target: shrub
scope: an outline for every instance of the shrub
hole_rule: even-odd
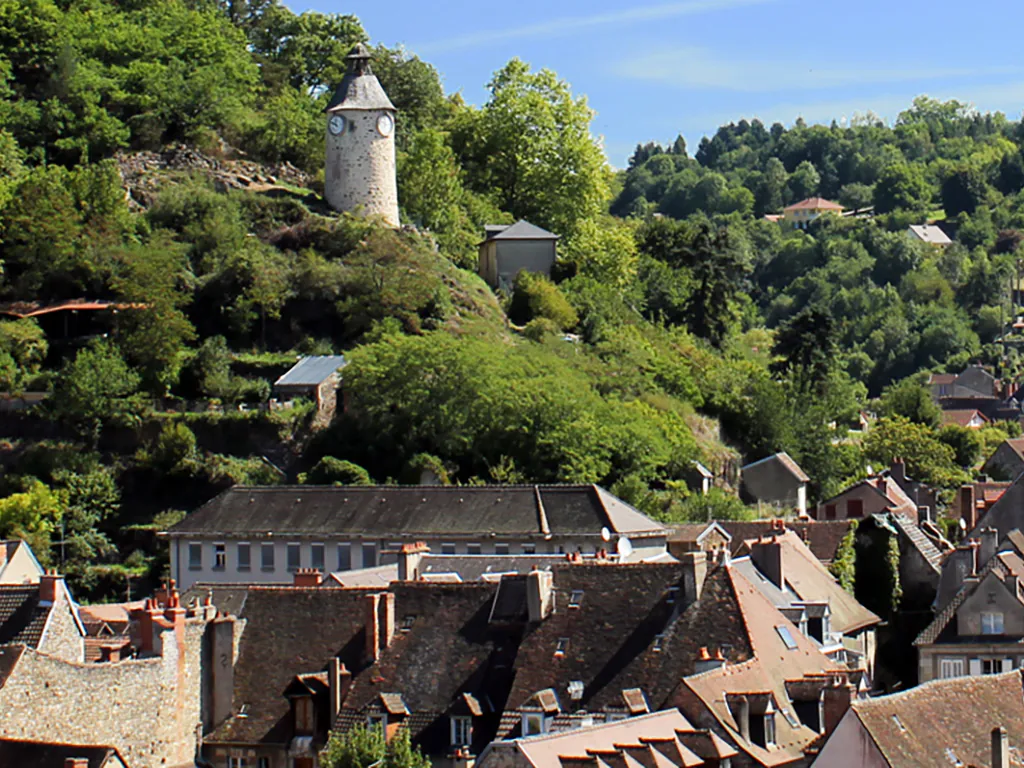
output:
[[[545,318],[556,324],[560,329],[567,330],[576,326],[579,320],[578,315],[566,298],[550,280],[542,275],[521,271],[517,277],[508,312],[510,320],[519,325],[524,325],[534,318]]]
[[[325,456],[318,461],[309,472],[300,475],[299,479],[301,484],[320,485],[369,485],[373,484],[368,472],[360,466],[349,461],[339,459],[329,456]]]

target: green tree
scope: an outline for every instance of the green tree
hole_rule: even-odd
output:
[[[314,485],[373,485],[372,480],[368,472],[362,467],[349,461],[338,459],[332,456],[324,456],[308,472],[299,476],[300,483]]]
[[[937,428],[941,421],[941,410],[932,398],[929,390],[916,377],[906,379],[891,385],[883,391],[878,408],[879,415],[886,417],[901,417],[926,427]]]
[[[794,201],[798,201],[818,195],[821,179],[820,175],[812,163],[805,160],[799,164],[789,178],[788,183],[790,198]]]
[[[52,394],[47,403],[53,419],[71,425],[95,448],[105,426],[136,424],[143,405],[138,393],[141,377],[130,368],[113,345],[104,341],[98,341],[81,351],[61,369],[55,380]]]
[[[584,98],[574,98],[568,85],[548,69],[533,74],[526,63],[515,58],[495,74],[489,85],[491,96],[471,126],[467,154],[472,158],[471,185],[481,193],[494,194],[498,205],[518,219],[525,219],[567,237],[574,234],[577,222],[597,216],[608,202],[610,172],[599,143],[589,132],[593,114]]]
[[[930,202],[932,190],[926,179],[921,165],[901,162],[889,166],[883,171],[874,187],[874,205],[877,213],[886,213],[899,209],[903,209],[916,212],[926,210]]]
[[[43,564],[51,562],[50,547],[51,536],[57,529],[66,510],[61,497],[41,482],[33,479],[23,492],[11,494],[5,498],[0,498],[0,537],[5,539],[20,538],[27,541],[35,554]]]
[[[547,318],[565,331],[577,325],[578,317],[572,306],[554,284],[543,275],[528,272],[524,270],[517,275],[509,309],[509,317],[512,322],[523,325],[536,318]]]
[[[386,741],[381,728],[365,728],[358,724],[344,735],[340,735],[338,731],[332,732],[327,744],[320,756],[321,765],[325,768],[366,768],[378,764],[384,768],[429,768],[429,761],[418,748],[412,747],[408,728],[402,728],[393,736]]]
[[[988,194],[987,183],[983,174],[978,169],[968,166],[960,166],[943,181],[941,191],[943,207],[947,217],[952,218],[962,213],[973,214],[977,208],[985,203]]]
[[[956,454],[953,448],[941,441],[929,427],[912,422],[901,416],[881,418],[871,429],[864,441],[864,454],[866,459],[877,466],[888,466],[895,458],[901,458],[905,461],[908,475],[927,483],[943,487],[955,487],[968,478],[956,462]]]

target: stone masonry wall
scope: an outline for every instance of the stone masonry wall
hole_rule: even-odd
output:
[[[385,112],[377,110],[347,110],[339,113],[345,117],[346,127],[340,135],[336,136],[327,131],[325,182],[325,197],[334,210],[381,216],[393,226],[399,226],[399,221],[394,134],[384,138],[377,130],[377,120]]]
[[[201,713],[200,678],[200,656],[205,623],[189,621],[179,632],[167,630],[162,633],[162,657],[103,664],[70,663],[27,648],[0,692],[0,737],[115,746],[132,768],[171,768],[194,765]]]
[[[69,596],[65,587],[61,585],[58,589],[58,599],[52,609],[38,648],[40,651],[67,661],[79,662],[84,660],[84,641],[74,616]]]

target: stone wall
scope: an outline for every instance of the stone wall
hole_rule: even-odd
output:
[[[379,110],[347,110],[339,113],[346,119],[345,131],[336,136],[327,131],[326,146],[325,196],[331,207],[338,211],[357,212],[367,216],[376,215],[381,216],[394,227],[399,225],[394,132],[385,138],[377,130],[377,119],[386,112]]]
[[[176,629],[165,629],[160,636],[161,657],[101,664],[71,663],[27,648],[0,691],[0,737],[82,744],[108,744],[116,747],[132,768],[170,768],[194,765],[201,715],[200,656],[206,622],[188,622]]]

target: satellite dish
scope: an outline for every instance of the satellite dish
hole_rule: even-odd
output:
[[[607,527],[602,527],[601,532],[601,537],[604,542],[609,542],[611,537],[611,533]]]
[[[620,536],[617,541],[616,550],[621,559],[627,558],[633,551],[633,546],[627,536]]]

